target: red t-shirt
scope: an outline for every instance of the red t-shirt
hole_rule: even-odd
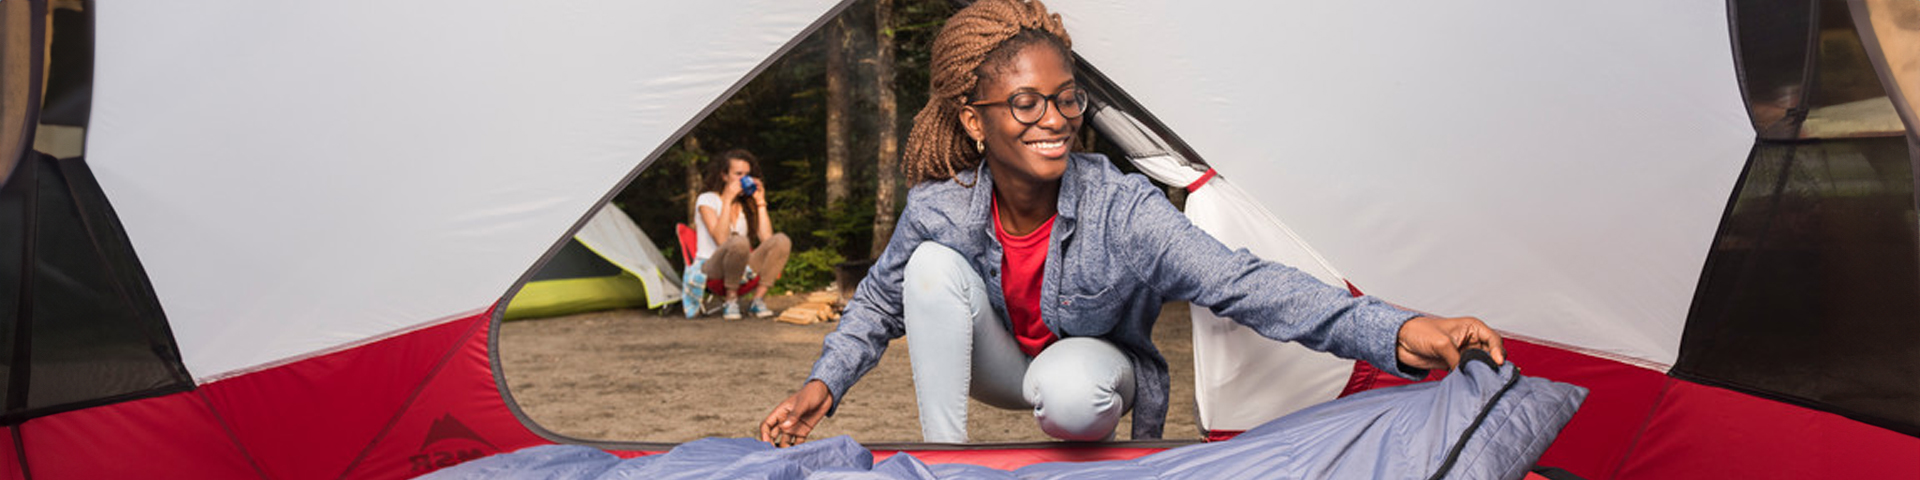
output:
[[[1000,222],[996,198],[993,208],[993,221],[995,233],[1004,250],[1002,273],[1003,292],[1015,338],[1022,352],[1031,357],[1058,339],[1043,322],[1040,313],[1041,285],[1050,237],[1051,227],[1056,217],[1051,217],[1032,232],[1022,236],[1010,236]]]

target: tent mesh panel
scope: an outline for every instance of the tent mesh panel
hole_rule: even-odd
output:
[[[1920,367],[1920,303],[1920,242],[1917,238],[1913,173],[1905,138],[1868,138],[1801,143],[1762,143],[1755,148],[1709,255],[1685,330],[1674,375],[1830,411],[1912,435],[1920,435]]]
[[[59,160],[32,152],[0,192],[0,239],[0,312],[0,360],[7,363],[4,387],[10,395],[0,422],[15,424],[26,419],[75,409],[191,389],[192,385],[160,306],[126,235],[83,160]]]

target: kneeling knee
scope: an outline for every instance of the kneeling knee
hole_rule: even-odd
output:
[[[1038,395],[1029,396],[1033,402],[1035,418],[1043,432],[1054,438],[1078,441],[1099,441],[1111,438],[1125,410],[1125,402],[1116,392],[1094,388],[1077,389],[1050,388]]]
[[[1034,407],[1035,416],[1043,431],[1057,439],[1093,441],[1109,438],[1133,400],[1133,382],[1131,365],[1126,356],[1116,347],[1104,341],[1085,337],[1063,339],[1050,346],[1033,360],[1024,380],[1024,394]]]

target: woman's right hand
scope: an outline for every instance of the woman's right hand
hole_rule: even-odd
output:
[[[741,183],[737,178],[731,181],[723,182],[723,187],[720,196],[723,201],[732,201],[740,197],[743,190]]]
[[[787,447],[804,442],[813,429],[826,415],[833,403],[833,399],[829,390],[821,380],[811,380],[800,390],[775,407],[760,426],[760,440],[774,444],[777,447]]]

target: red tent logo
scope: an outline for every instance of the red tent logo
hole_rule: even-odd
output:
[[[500,450],[449,413],[434,421],[428,430],[418,454],[409,457],[412,473],[422,474],[499,452]]]

